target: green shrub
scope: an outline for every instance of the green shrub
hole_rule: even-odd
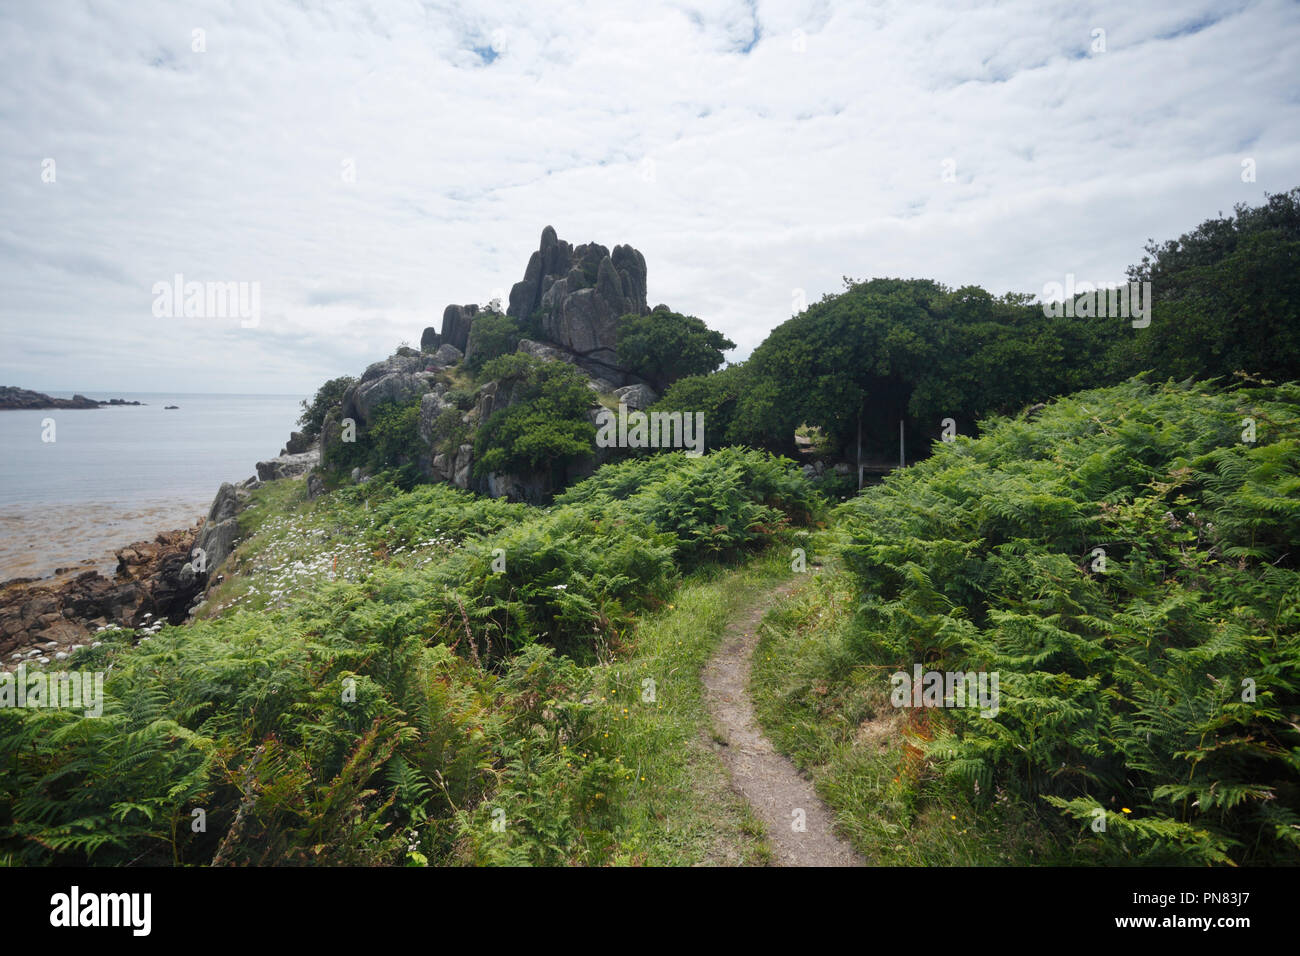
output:
[[[556,498],[556,505],[584,504],[608,516],[629,515],[672,535],[683,561],[689,564],[708,558],[732,556],[790,524],[808,524],[823,504],[794,462],[754,450],[731,448],[694,458],[681,452],[662,454],[606,466],[593,477],[575,485]]]
[[[620,318],[617,353],[620,365],[649,381],[656,390],[661,392],[670,384],[686,376],[705,375],[713,372],[723,363],[723,352],[735,348],[735,344],[720,333],[710,329],[698,318],[660,309],[645,315],[625,315]]]
[[[486,364],[497,357],[513,353],[523,335],[523,330],[519,322],[514,318],[500,313],[482,312],[475,317],[470,329],[470,338],[467,348],[468,357],[464,365],[477,377]]]
[[[303,429],[304,436],[311,440],[319,437],[325,416],[332,410],[340,406],[344,395],[350,387],[356,384],[356,378],[349,376],[343,376],[328,381],[321,386],[310,403],[306,399],[300,403],[303,411],[298,423]]]
[[[593,397],[580,372],[566,363],[541,361],[519,352],[494,359],[484,370],[486,376],[497,381],[498,400],[510,395],[510,405],[497,410],[478,428],[475,438],[475,474],[547,472],[558,483],[565,465],[594,451],[595,428],[586,416]]]
[[[1293,716],[1299,703],[1300,573],[1295,548],[1300,532],[1300,387],[1225,391],[1203,384],[1151,386],[1137,380],[1056,402],[1034,421],[1002,419],[983,423],[984,438],[936,445],[933,458],[893,475],[838,510],[848,540],[842,557],[866,599],[845,650],[863,666],[910,673],[917,662],[927,670],[1000,673],[1001,710],[991,719],[974,710],[942,709],[929,719],[931,741],[914,741],[947,773],[983,801],[1005,791],[1032,806],[1060,810],[1056,829],[1074,834],[1076,860],[1141,863],[1281,862],[1300,858],[1300,741]],[[1241,440],[1246,417],[1259,423],[1255,443]],[[1096,810],[1105,814],[1107,831],[1092,832]]]
[[[419,481],[418,461],[426,452],[426,447],[419,435],[420,399],[404,404],[385,402],[375,408],[367,425],[359,425],[356,430],[356,440],[352,442],[334,441],[326,454],[334,472],[345,472],[355,467],[363,467],[373,472],[393,470],[403,488],[409,488]]]

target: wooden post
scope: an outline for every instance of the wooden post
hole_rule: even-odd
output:
[[[857,427],[857,464],[858,490],[861,491],[863,480],[863,468],[861,458],[861,422],[862,400],[860,397],[859,413]]]

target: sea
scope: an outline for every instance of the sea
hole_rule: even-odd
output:
[[[205,514],[222,481],[238,482],[256,474],[255,463],[278,455],[296,424],[303,395],[256,395],[86,392],[93,399],[119,398],[144,403],[138,406],[106,406],[95,409],[0,410],[0,582],[19,577],[46,577],[56,573],[95,569],[110,575],[117,563],[113,551],[138,540],[150,540],[160,531],[192,527]],[[46,392],[53,397],[72,398],[73,392]]]

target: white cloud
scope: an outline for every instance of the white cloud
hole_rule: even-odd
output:
[[[0,382],[36,387],[168,388],[201,391],[309,391],[327,377],[357,371],[439,320],[447,302],[483,301],[518,280],[544,224],[572,242],[632,243],[649,261],[649,300],[699,315],[748,351],[790,313],[791,289],[806,289],[809,301],[839,289],[841,276],[907,275],[1030,293],[1068,272],[1092,278],[1119,277],[1148,238],[1169,239],[1219,211],[1300,184],[1300,115],[1286,53],[1300,46],[1300,13],[1287,2],[1190,3],[1173,10],[1133,9],[1130,3],[804,3],[560,3],[538,5],[479,4],[459,13],[411,2],[373,5],[137,2],[111,10],[59,3],[8,6],[0,14],[0,54],[7,78],[0,96],[0,331],[5,341]],[[231,320],[154,319],[151,287],[180,271],[189,279],[261,282],[263,319],[255,330]],[[1258,182],[1241,183],[1240,160],[1256,159]],[[43,158],[56,160],[56,183],[41,182]],[[1106,30],[1106,53],[1090,51],[1095,28]],[[191,50],[192,30],[204,29],[205,53]],[[953,160],[956,182],[942,181],[943,160]]]

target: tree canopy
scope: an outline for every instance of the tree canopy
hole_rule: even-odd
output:
[[[674,381],[687,376],[712,373],[724,362],[723,352],[735,348],[735,344],[719,332],[709,329],[701,319],[673,312],[661,307],[645,315],[625,315],[619,319],[618,359],[622,366],[646,379],[660,393]]]

